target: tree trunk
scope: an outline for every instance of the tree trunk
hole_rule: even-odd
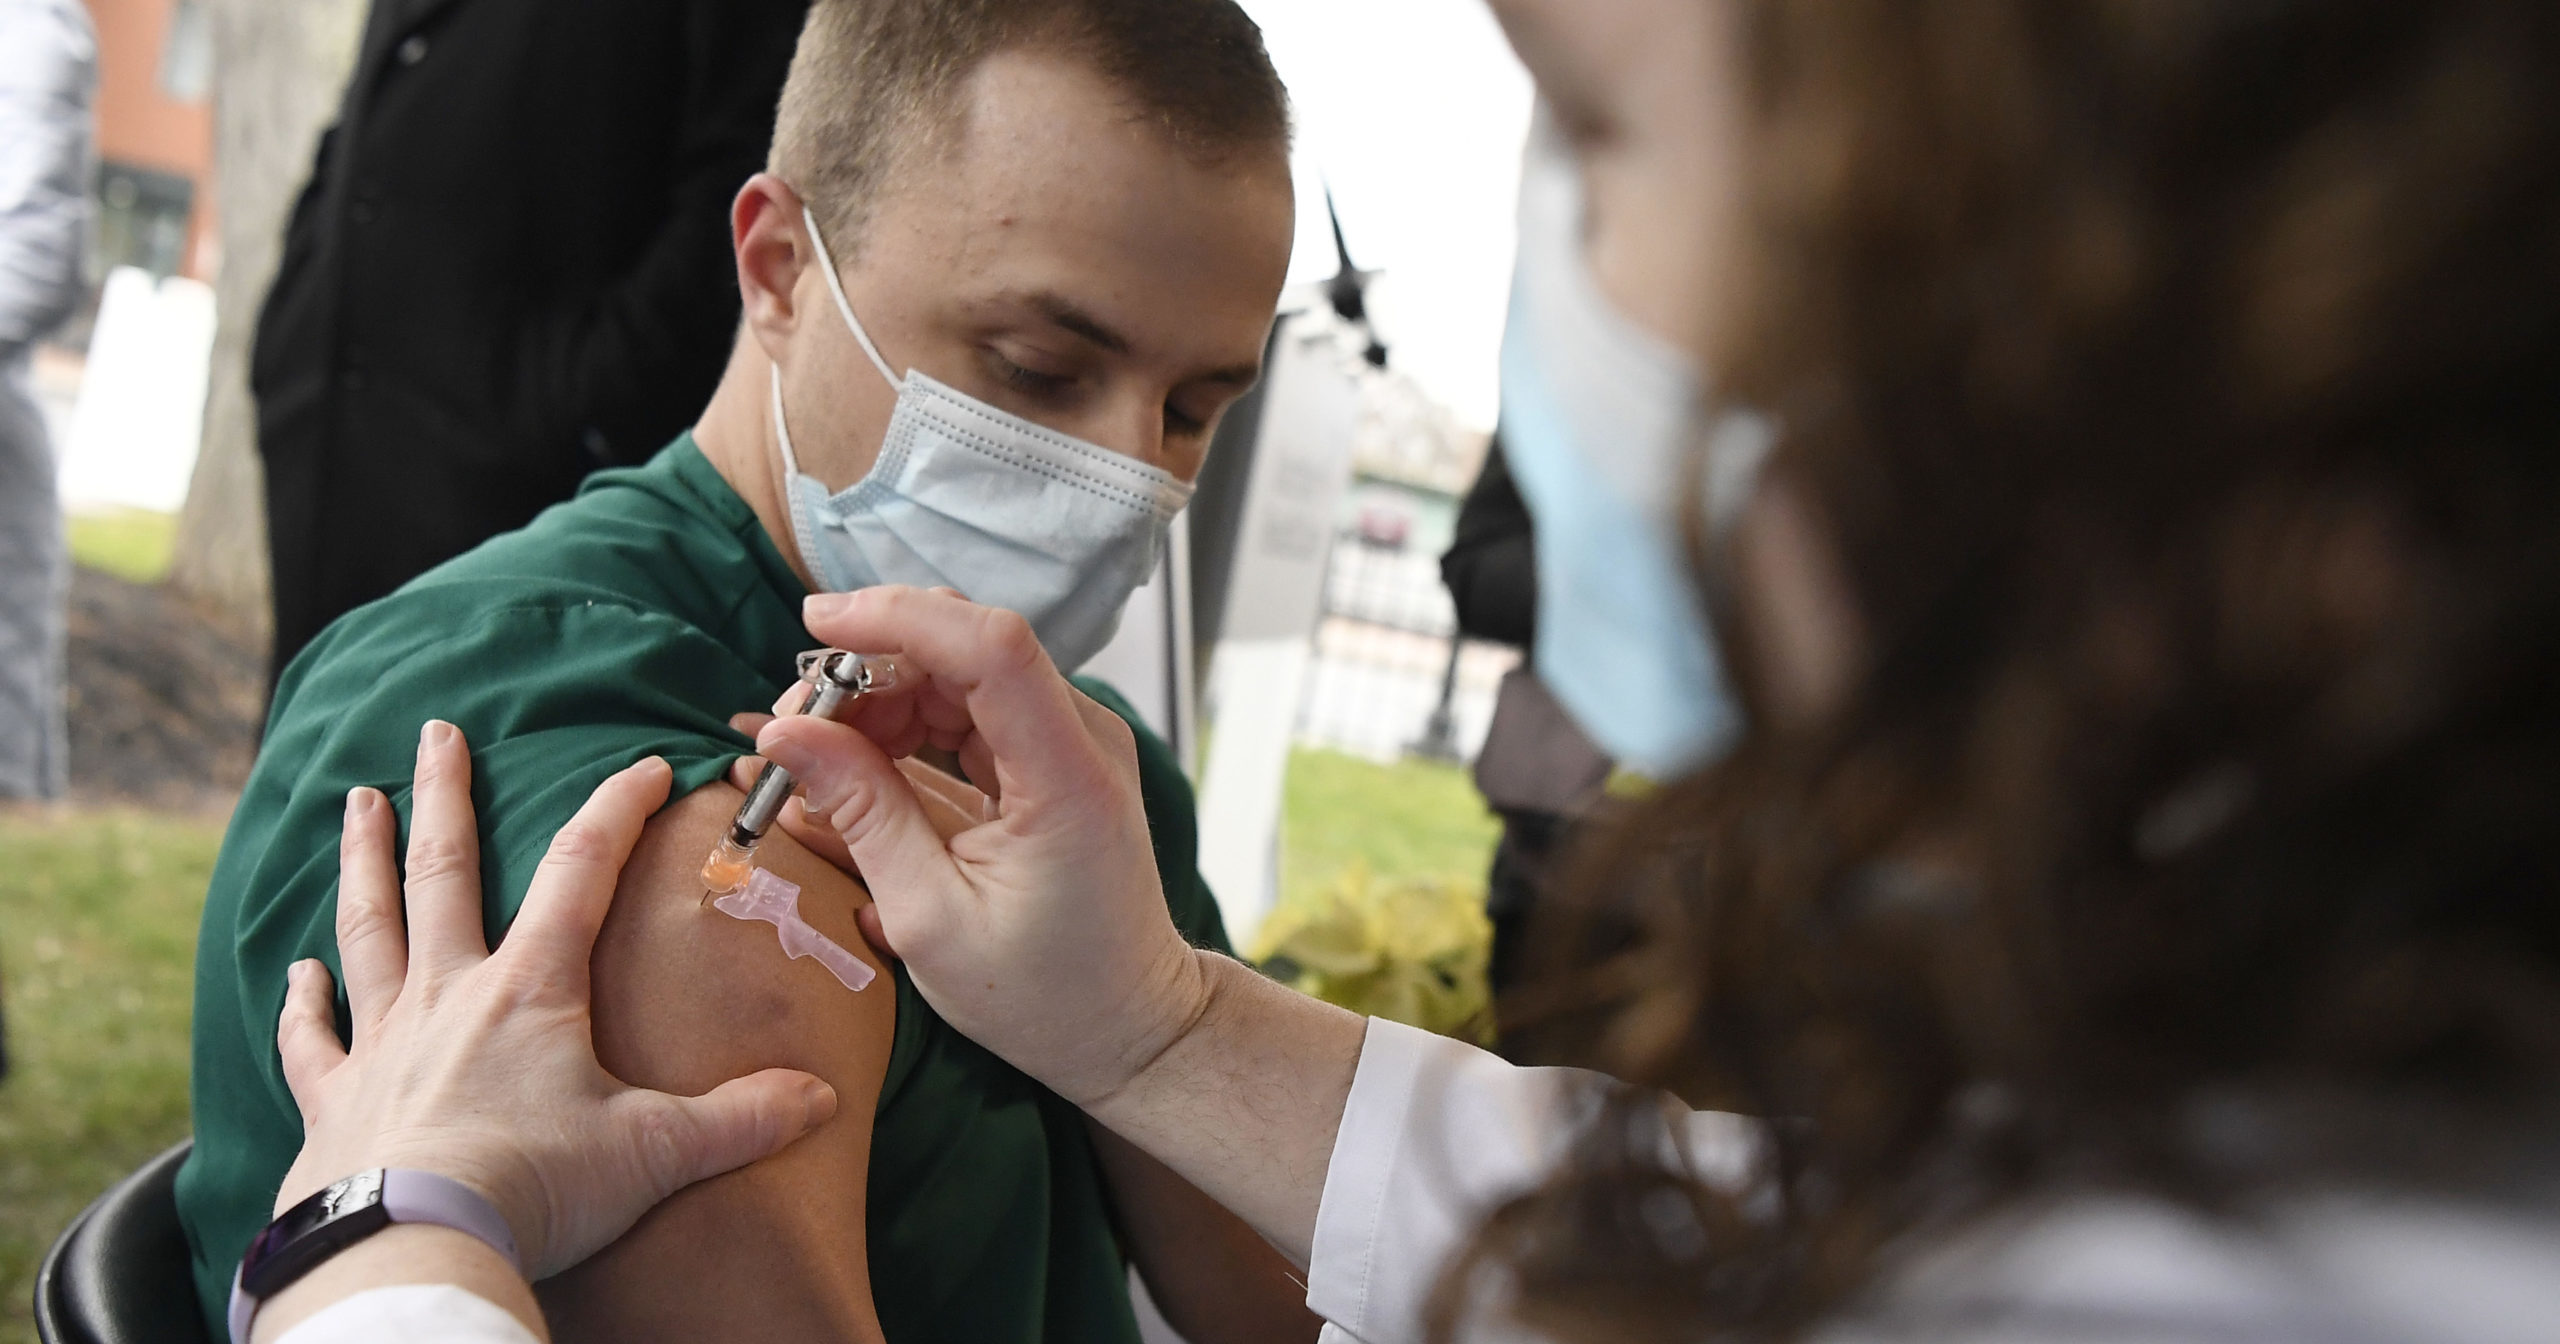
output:
[[[263,511],[263,483],[247,374],[248,354],[258,308],[277,265],[287,213],[309,172],[318,133],[335,113],[364,19],[363,0],[211,0],[215,41],[214,160],[219,258],[216,279],[217,320],[201,451],[179,523],[171,581],[177,588],[234,620],[261,631],[270,627],[268,559]]]

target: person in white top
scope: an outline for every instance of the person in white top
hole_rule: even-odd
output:
[[[1125,728],[1062,681],[1022,619],[948,593],[888,588],[809,600],[813,636],[905,660],[914,713],[956,733],[990,820],[946,837],[891,759],[854,728],[791,717],[762,726],[758,747],[806,787],[805,834],[859,868],[877,900],[866,929],[950,1022],[1196,1183],[1308,1268],[1308,1300],[1336,1341],[1681,1339],[2560,1340],[2560,600],[2560,22],[2534,1],[1787,5],[1728,0],[1496,0],[1547,106],[1523,189],[1521,268],[1506,351],[1505,444],[1541,534],[1541,673],[1605,748],[1664,781],[1592,855],[1543,946],[1530,1038],[1591,1072],[1531,1069],[1314,1002],[1181,942],[1157,897]],[[298,981],[282,1030],[310,1127],[301,1190],[368,1165],[421,1167],[477,1189],[544,1264],[612,1233],[681,1181],[776,1146],[821,1106],[768,1086],[754,1108],[621,1094],[584,1048],[577,945],[610,882],[564,871],[557,939],[483,960],[442,951],[369,1039],[363,1024],[400,982],[387,953],[359,986],[354,1054],[339,1055],[322,976]],[[507,1261],[460,1232],[395,1225],[277,1295],[258,1324],[306,1344],[353,1338],[518,1339],[542,1324]],[[650,799],[645,772],[607,789],[573,854],[607,867]],[[387,884],[389,838],[350,828],[350,856]],[[379,900],[347,936],[392,949]]]

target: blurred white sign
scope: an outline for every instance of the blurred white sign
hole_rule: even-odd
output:
[[[75,511],[122,507],[174,513],[183,505],[199,447],[215,321],[213,290],[200,282],[175,276],[156,282],[143,270],[120,266],[107,277],[68,437],[61,454],[60,486],[65,507]]]
[[[1338,501],[1350,482],[1363,334],[1346,327],[1320,306],[1286,317],[1265,375],[1264,409],[1217,646],[1210,665],[1211,739],[1200,788],[1200,863],[1235,945],[1245,947],[1277,899],[1276,857],[1289,746],[1305,684]]]

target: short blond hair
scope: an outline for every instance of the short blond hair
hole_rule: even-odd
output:
[[[1288,98],[1255,24],[1233,0],[818,0],[812,5],[781,93],[769,166],[806,199],[832,241],[846,253],[856,248],[877,186],[904,155],[934,143],[962,83],[990,55],[1020,46],[1057,51],[1087,62],[1127,94],[1175,145],[1212,161],[1263,147],[1286,153],[1291,131]]]

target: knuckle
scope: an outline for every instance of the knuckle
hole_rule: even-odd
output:
[[[529,970],[514,958],[493,958],[479,967],[483,996],[482,1011],[493,1021],[504,1021],[547,1004],[553,988],[544,977]]]
[[[377,892],[341,884],[339,891],[335,919],[335,927],[341,941],[371,937],[388,913],[387,904]]]
[[[1135,734],[1129,724],[1117,716],[1106,711],[1101,715],[1096,735],[1100,743],[1116,763],[1134,766],[1137,754]]]
[[[462,847],[448,838],[434,834],[417,834],[412,837],[407,856],[406,879],[410,883],[447,881],[466,875],[471,869]]]
[[[825,816],[827,824],[840,834],[849,835],[855,833],[872,813],[876,792],[866,778],[852,777],[831,781],[823,799],[812,793],[811,799]]]
[[[396,957],[395,929],[386,921],[368,919],[350,926],[342,909],[338,940],[342,965],[356,963],[386,947],[393,949],[383,955]]]
[[[585,866],[608,862],[610,858],[610,842],[601,829],[590,822],[572,819],[555,834],[544,859],[544,863],[565,866]]]
[[[334,1023],[312,1004],[290,999],[278,1017],[278,1052],[290,1071],[296,1071],[303,1061],[312,1057],[325,1042],[334,1043],[336,1039]]]
[[[691,1132],[690,1124],[672,1107],[663,1105],[644,1105],[634,1109],[629,1120],[629,1139],[635,1159],[652,1187],[659,1190],[673,1190],[681,1184],[687,1171]]]

